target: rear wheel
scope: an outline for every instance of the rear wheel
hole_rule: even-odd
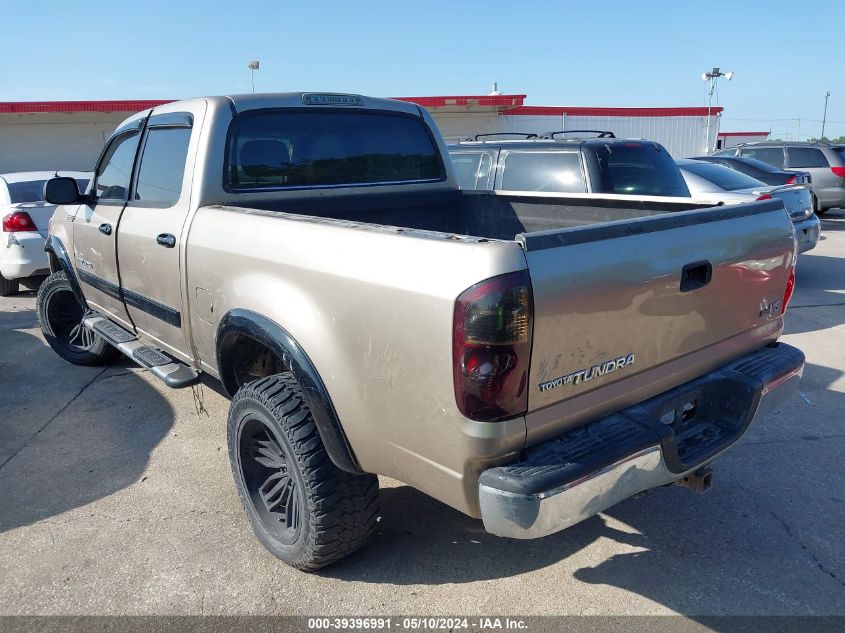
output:
[[[19,284],[18,280],[11,280],[4,277],[0,273],[0,296],[10,296],[18,293],[19,289]]]
[[[341,470],[332,463],[320,439],[312,415],[292,374],[280,373],[253,381],[241,387],[233,399],[228,419],[228,444],[230,461],[238,492],[256,536],[271,553],[295,568],[312,571],[333,563],[363,546],[374,533],[378,514],[378,481],[375,475],[354,475]]]
[[[53,350],[66,361],[79,365],[97,365],[104,364],[116,357],[118,352],[99,335],[83,326],[82,321],[86,310],[77,300],[63,271],[58,271],[49,276],[39,287],[36,303],[36,310],[40,326],[45,339]]]

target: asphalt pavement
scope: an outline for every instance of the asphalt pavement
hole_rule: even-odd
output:
[[[756,426],[714,465],[714,488],[702,497],[678,487],[660,489],[623,503],[564,532],[536,541],[505,540],[487,534],[480,523],[398,482],[382,479],[379,531],[368,547],[344,561],[313,575],[293,570],[267,553],[253,536],[235,492],[226,451],[227,402],[210,380],[192,389],[172,390],[127,360],[105,368],[73,367],[48,349],[36,324],[34,291],[0,299],[0,614],[295,614],[299,615],[476,614],[684,614],[692,617],[711,614],[845,614],[845,238],[845,211],[834,211],[824,218],[820,246],[799,258],[796,293],[788,313],[785,341],[805,351],[807,364],[800,395]]]

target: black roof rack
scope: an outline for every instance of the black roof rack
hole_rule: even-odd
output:
[[[563,130],[543,133],[540,138],[554,139],[555,135],[561,134],[582,133],[592,133],[597,134],[597,138],[616,138],[615,134],[611,131],[582,129],[584,130]]]
[[[478,141],[480,138],[494,136],[520,136],[529,139],[538,137],[538,135],[534,133],[506,132],[500,132],[496,133],[488,133],[478,134],[473,137],[469,137],[465,140],[473,140]]]

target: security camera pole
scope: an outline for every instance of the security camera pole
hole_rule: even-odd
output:
[[[710,135],[711,123],[711,113],[713,96],[716,88],[716,82],[719,77],[725,77],[729,82],[735,74],[731,71],[722,74],[719,67],[715,67],[709,72],[702,73],[701,78],[704,81],[710,81],[710,86],[708,100],[707,121],[706,128],[705,151],[706,155],[711,153]]]
[[[254,72],[259,69],[259,60],[253,60],[248,63],[248,67],[251,71],[252,88],[252,92],[255,93],[254,78]]]

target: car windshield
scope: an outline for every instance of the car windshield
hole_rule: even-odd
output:
[[[737,161],[745,164],[767,173],[780,173],[780,170],[764,162],[754,158],[746,157],[738,158]]]
[[[44,201],[43,194],[43,190],[46,179],[41,180],[25,181],[7,183],[10,197],[10,203],[15,204],[40,202]],[[85,191],[89,181],[88,179],[77,179],[77,184],[80,191]]]
[[[765,183],[739,172],[721,165],[705,162],[691,162],[681,164],[681,168],[715,184],[725,191],[732,191],[766,186]]]

